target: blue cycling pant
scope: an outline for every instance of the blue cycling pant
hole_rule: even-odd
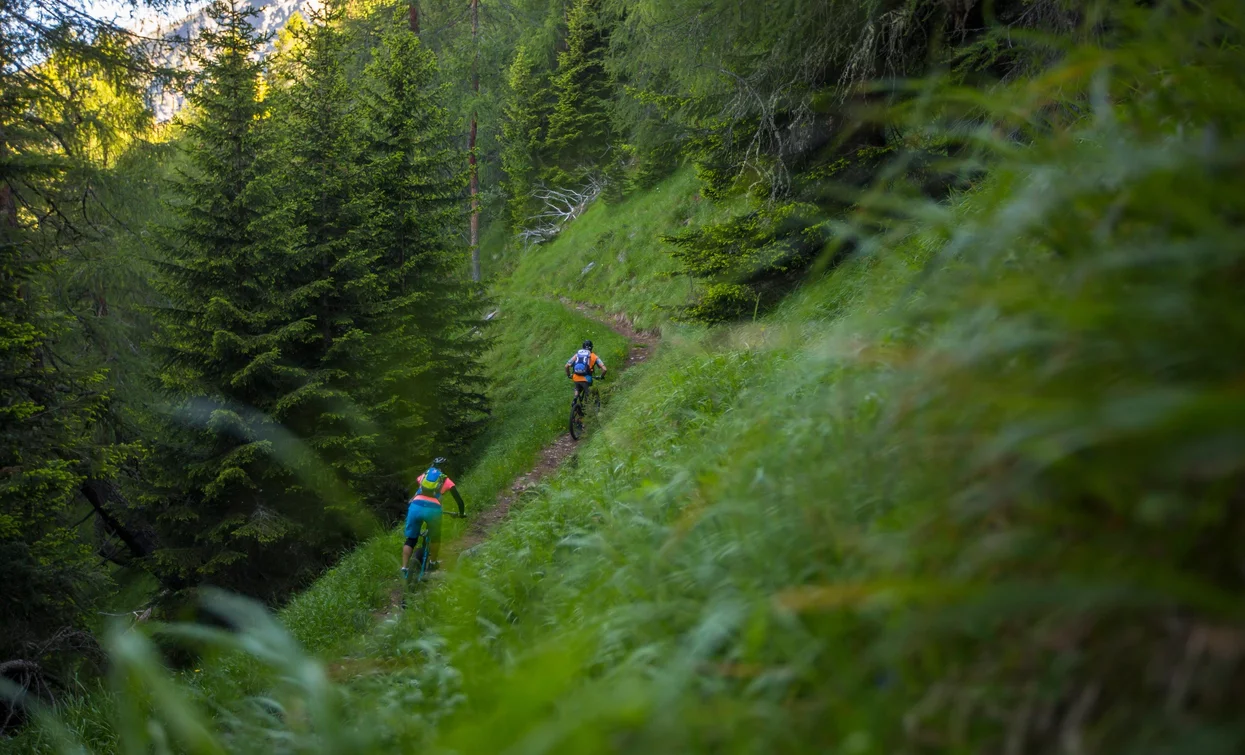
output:
[[[405,534],[407,538],[407,545],[414,547],[414,541],[418,538],[421,528],[421,523],[427,523],[429,542],[439,543],[441,539],[442,509],[439,505],[417,501],[413,501],[409,504],[405,527]]]

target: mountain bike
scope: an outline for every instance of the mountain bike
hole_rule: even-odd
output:
[[[584,417],[589,416],[595,418],[599,415],[601,408],[601,400],[595,379],[588,390],[581,393],[577,392],[572,400],[570,413],[569,428],[572,439],[577,440],[584,436]]]
[[[409,592],[414,584],[422,582],[426,574],[429,561],[429,531],[427,522],[423,520],[420,524],[421,528],[412,553],[412,559],[408,564],[409,573],[405,579],[406,587],[402,598],[401,607],[406,608],[406,597],[405,592]],[[465,518],[465,516],[445,511],[442,515],[453,518]]]

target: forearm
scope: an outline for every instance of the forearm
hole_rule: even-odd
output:
[[[465,516],[465,508],[463,500],[456,488],[451,488],[449,491],[455,500],[458,510],[460,516]]]

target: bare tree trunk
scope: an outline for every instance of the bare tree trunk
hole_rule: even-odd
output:
[[[477,113],[473,106],[469,136],[469,161],[471,208],[470,225],[470,238],[472,269],[472,280],[477,282],[481,280],[479,240],[479,183],[476,151],[477,133]],[[479,88],[479,72],[478,68],[479,48],[479,0],[471,0],[473,53],[472,74],[472,84],[473,94],[478,98]]]
[[[17,228],[18,222],[16,203],[10,184],[6,181],[0,184],[0,213],[6,226],[10,228]],[[7,159],[10,152],[5,131],[0,127],[0,159]]]
[[[417,35],[420,35],[419,16],[419,8],[417,0],[411,0],[409,7],[409,27],[411,31]]]
[[[132,531],[112,514],[105,506],[110,499],[120,499],[121,495],[112,482],[98,479],[87,479],[80,486],[80,491],[103,522],[106,528],[122,541],[134,558],[140,559],[150,555],[154,546],[139,534]]]

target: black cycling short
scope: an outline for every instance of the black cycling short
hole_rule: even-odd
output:
[[[418,538],[407,538],[405,541],[405,546],[412,548],[415,548],[418,542]]]

